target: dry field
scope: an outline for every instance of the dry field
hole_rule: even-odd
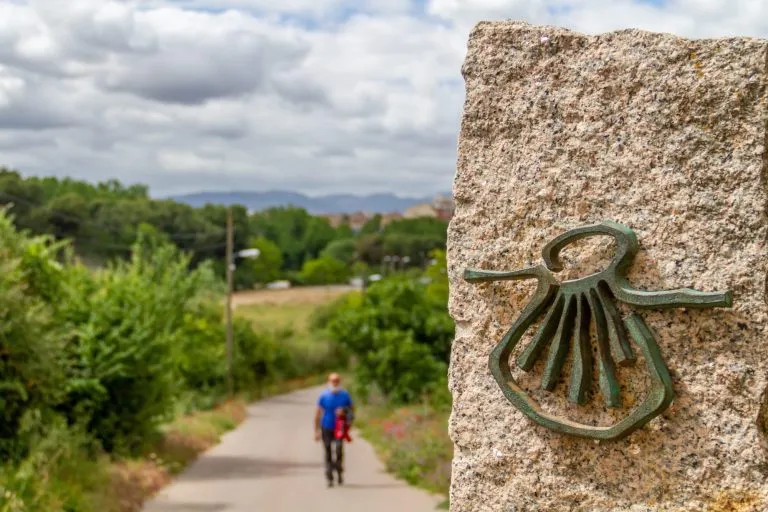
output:
[[[234,294],[233,299],[233,307],[252,305],[313,304],[317,305],[328,302],[345,293],[355,290],[355,287],[344,285],[328,286],[300,287],[286,289],[270,290],[245,291]]]

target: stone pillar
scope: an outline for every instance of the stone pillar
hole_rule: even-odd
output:
[[[768,310],[766,306],[767,234],[768,41],[743,38],[695,40],[634,30],[587,36],[562,29],[515,22],[481,23],[472,30],[463,71],[467,93],[459,144],[458,167],[454,185],[456,209],[449,231],[450,310],[457,326],[449,374],[454,405],[449,428],[455,447],[450,509],[456,512],[493,511],[768,511]],[[638,311],[653,334],[668,369],[676,398],[664,412],[624,439],[604,441],[571,436],[540,426],[510,403],[489,370],[489,355],[532,297],[532,281],[467,282],[462,274],[467,267],[509,272],[542,263],[542,249],[553,238],[570,229],[607,220],[632,228],[641,247],[626,277],[635,287],[648,290],[691,288],[706,292],[732,290],[732,308],[646,310]],[[594,387],[582,405],[567,402],[571,355],[559,383],[550,392],[539,389],[542,362],[526,373],[511,364],[522,389],[547,412],[590,425],[609,425],[626,416],[643,398],[650,383],[641,355],[634,366],[617,367],[623,401],[619,408],[606,408],[597,383],[597,368],[590,367]],[[600,238],[587,240],[566,256],[569,279],[602,268],[614,248]],[[619,304],[622,316],[638,310]],[[597,333],[591,328],[592,351]]]

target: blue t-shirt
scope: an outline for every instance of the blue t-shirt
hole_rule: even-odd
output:
[[[325,390],[318,399],[318,404],[324,411],[321,422],[321,427],[325,429],[335,429],[336,408],[352,407],[352,401],[349,393],[345,390],[342,389],[335,393],[330,390]]]

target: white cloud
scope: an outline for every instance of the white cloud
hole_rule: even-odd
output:
[[[15,99],[23,94],[25,86],[25,81],[21,78],[12,74],[4,67],[0,66],[0,107],[9,107]]]
[[[533,23],[554,24],[589,33],[595,33],[624,28],[637,28],[654,31],[669,32],[688,37],[747,36],[768,36],[768,3],[763,0],[432,0],[429,4],[429,12],[465,28],[483,19],[522,19]]]
[[[479,20],[512,18],[563,26],[591,33],[632,26],[693,37],[733,35],[768,36],[768,3],[763,0],[645,0],[242,0],[0,0],[0,164],[14,166],[27,173],[69,175],[94,181],[116,177],[125,182],[146,181],[157,194],[206,189],[290,189],[313,193],[394,191],[418,196],[448,190],[452,178],[463,93],[460,69],[469,29]]]

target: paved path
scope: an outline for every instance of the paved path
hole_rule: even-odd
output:
[[[145,512],[431,512],[441,499],[410,487],[385,473],[371,446],[361,439],[358,432],[353,432],[353,443],[345,445],[345,486],[328,489],[324,477],[322,444],[314,442],[312,425],[315,401],[321,388],[313,388],[265,400],[250,406],[248,418],[240,427],[224,436],[222,443],[205,453],[167,488],[145,507]]]

